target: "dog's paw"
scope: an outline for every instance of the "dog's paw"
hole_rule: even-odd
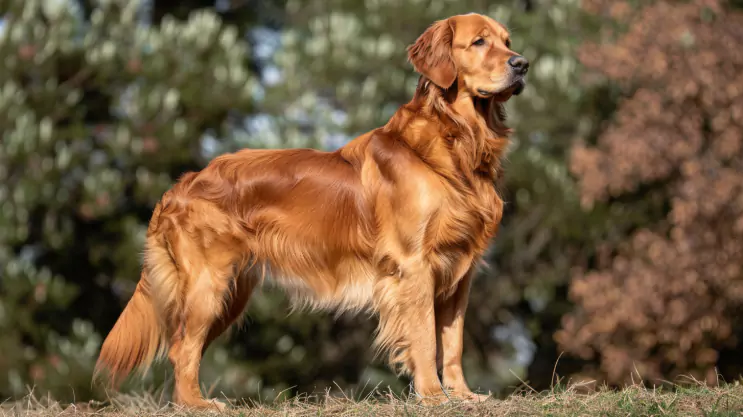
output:
[[[480,402],[484,402],[492,398],[491,394],[486,395],[482,394],[470,393],[464,400],[466,401],[480,403]]]
[[[192,401],[192,402],[176,404],[175,406],[182,409],[187,410],[191,410],[205,412],[219,413],[224,412],[227,408],[227,404],[215,399],[206,400],[205,398],[200,400]]]
[[[486,401],[492,398],[492,395],[490,393],[486,395],[484,394],[477,394],[470,391],[463,391],[465,392],[457,391],[452,391],[447,394],[452,398],[461,401],[471,403],[481,403]]]
[[[207,401],[209,404],[209,409],[219,412],[224,412],[227,408],[227,404],[225,404],[225,403],[215,399],[212,399]]]
[[[418,393],[416,395],[417,399],[417,403],[424,406],[435,406],[444,404],[450,401],[449,397],[442,391],[438,392],[433,392],[424,394]]]

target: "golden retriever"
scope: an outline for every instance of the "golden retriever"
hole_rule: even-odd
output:
[[[522,91],[529,61],[510,49],[509,33],[504,26],[484,15],[466,14],[435,22],[408,49],[409,60],[421,75],[413,99],[400,108],[386,125],[359,136],[333,153],[307,149],[245,150],[217,157],[201,171],[184,174],[155,207],[148,229],[142,275],[134,294],[103,344],[95,374],[106,371],[114,384],[136,369],[145,370],[154,359],[167,355],[175,370],[174,402],[193,407],[225,407],[202,396],[198,382],[200,361],[207,346],[241,316],[254,289],[262,283],[266,275],[290,293],[293,300],[339,311],[371,310],[380,317],[375,345],[388,354],[389,361],[399,372],[411,374],[416,394],[433,403],[449,398],[481,399],[469,389],[462,371],[463,326],[473,272],[501,220],[503,203],[494,186],[511,131],[504,125],[503,102]]]

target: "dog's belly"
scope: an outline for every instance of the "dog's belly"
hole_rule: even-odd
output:
[[[270,263],[268,269],[267,280],[269,284],[283,289],[289,297],[293,309],[326,310],[332,310],[338,314],[348,312],[353,314],[369,310],[372,306],[373,291],[376,273],[370,262],[357,258],[353,260],[349,258],[339,262],[331,271],[320,267],[309,269],[303,274],[287,272],[280,263]]]

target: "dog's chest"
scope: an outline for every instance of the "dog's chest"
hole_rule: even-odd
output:
[[[459,281],[482,255],[496,231],[502,215],[503,203],[491,182],[482,181],[471,188],[449,193],[442,199],[442,203],[433,216],[427,230],[427,236],[431,249],[431,259],[437,279],[439,292],[443,294],[454,290]]]

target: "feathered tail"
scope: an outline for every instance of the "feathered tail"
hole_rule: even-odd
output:
[[[140,370],[143,374],[157,357],[165,353],[165,333],[160,319],[151,299],[145,272],[144,271],[132,297],[103,343],[99,357],[95,367],[94,380],[104,373],[108,375],[108,383],[113,386],[117,385],[134,370]]]

